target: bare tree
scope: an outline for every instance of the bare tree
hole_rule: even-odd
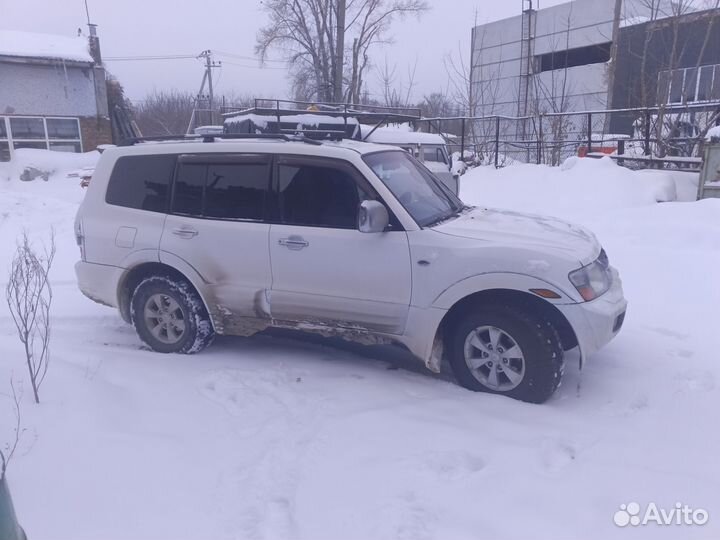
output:
[[[6,300],[20,340],[24,347],[25,358],[32,386],[35,402],[39,404],[39,389],[47,373],[50,357],[50,339],[51,327],[50,310],[53,296],[49,276],[56,251],[54,230],[51,234],[50,248],[44,248],[42,253],[35,252],[26,232],[22,235],[10,268],[9,278],[6,288]]]
[[[557,166],[566,156],[566,148],[570,147],[566,142],[571,131],[578,128],[572,121],[572,117],[560,114],[571,110],[574,106],[572,98],[573,86],[570,80],[567,65],[559,69],[554,69],[532,76],[533,92],[531,103],[531,111],[534,116],[548,115],[544,127],[549,129],[551,144],[546,147],[541,140],[541,146],[543,154],[542,162]],[[564,39],[562,43],[553,43],[552,51],[567,51],[570,47],[570,30],[572,26],[572,6],[565,22]],[[539,139],[538,125],[534,129]],[[588,126],[583,126],[584,133]]]
[[[441,91],[426,94],[420,104],[419,104],[425,117],[433,117],[437,118],[442,117],[449,117],[456,114],[458,110],[455,103],[449,98],[447,94]]]
[[[258,32],[255,50],[263,62],[272,50],[277,50],[292,64],[291,77],[295,94],[323,101],[342,101],[359,102],[363,93],[365,73],[370,64],[370,51],[376,44],[392,42],[386,33],[395,17],[418,15],[428,9],[425,0],[267,0],[262,4],[269,18],[269,23]],[[341,30],[338,26],[338,21],[345,22]],[[343,82],[335,80],[342,74]]]
[[[468,63],[464,55],[462,45],[458,44],[457,53],[446,55],[444,60],[445,70],[447,75],[449,94],[461,115],[479,118],[466,123],[466,135],[476,155],[476,161],[494,161],[496,121],[491,117],[499,112],[504,112],[499,109],[501,82],[500,66],[502,65],[502,56],[503,46],[497,47],[499,53],[498,57],[485,58],[486,50],[484,46],[486,37],[486,30],[477,26],[477,17],[476,15],[471,42],[471,53]]]
[[[153,136],[172,135],[185,133],[195,105],[195,97],[193,93],[174,90],[163,90],[150,93],[143,99],[134,104],[134,115],[135,121],[143,136]]]
[[[408,68],[407,77],[407,83],[398,83],[397,66],[390,67],[386,59],[383,68],[379,73],[379,77],[382,87],[384,106],[407,109],[411,107],[411,96],[415,83],[416,63],[410,68]]]
[[[11,398],[13,405],[14,424],[12,430],[12,434],[9,441],[0,449],[0,481],[5,475],[8,467],[17,449],[24,431],[21,426],[21,415],[20,404],[22,396],[22,391],[18,392],[15,385],[12,375],[10,380],[11,394]]]

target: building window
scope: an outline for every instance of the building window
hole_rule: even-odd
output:
[[[60,118],[46,118],[47,133],[49,139],[70,140],[80,140],[80,135],[79,124],[76,119]]]
[[[580,66],[593,64],[604,63],[610,60],[611,47],[612,42],[605,43],[560,51],[552,52],[536,56],[536,72],[543,72]]]
[[[82,152],[82,146],[79,120],[75,118],[53,118],[10,116],[4,117],[0,115],[0,161],[8,161],[12,156],[12,150],[25,148],[38,149],[47,149],[55,151],[72,152]]]
[[[0,117],[0,162],[9,161],[10,157],[10,152],[8,136],[8,130],[5,118]]]
[[[693,67],[661,71],[658,76],[658,102],[672,104],[708,101],[720,99],[720,65],[708,65],[697,68]]]

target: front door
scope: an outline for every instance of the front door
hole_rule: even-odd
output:
[[[193,268],[212,291],[211,308],[222,315],[226,326],[240,326],[244,319],[263,315],[257,311],[265,304],[265,294],[271,284],[271,276],[268,246],[269,225],[265,219],[271,175],[270,159],[263,155],[232,155],[205,154],[179,156],[170,214],[166,219],[160,246],[160,260],[172,266],[177,257]]]
[[[411,295],[411,266],[407,235],[395,220],[388,231],[381,233],[361,233],[358,229],[357,219],[359,203],[366,199],[378,199],[377,195],[361,174],[345,162],[321,158],[286,157],[278,159],[275,185],[278,201],[278,224],[271,225],[269,242],[273,278],[270,303],[273,319],[312,325],[362,329],[374,332],[400,334],[404,331]]]

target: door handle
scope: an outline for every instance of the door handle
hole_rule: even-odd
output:
[[[172,234],[184,239],[189,239],[193,238],[199,234],[199,231],[193,228],[189,227],[180,227],[172,229]]]
[[[283,238],[278,240],[279,245],[285,246],[289,249],[294,250],[300,250],[305,248],[309,246],[309,242],[303,239],[302,237],[293,235],[287,238]]]

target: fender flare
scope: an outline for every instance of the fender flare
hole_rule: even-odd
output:
[[[120,311],[126,302],[123,291],[128,275],[140,267],[148,264],[165,266],[182,275],[195,288],[209,315],[215,331],[222,334],[222,325],[217,325],[221,320],[216,311],[212,310],[212,304],[209,300],[210,290],[207,283],[202,277],[192,266],[182,259],[169,253],[155,250],[141,250],[132,253],[121,262],[125,269],[118,283],[117,295]]]
[[[550,289],[561,296],[557,299],[543,299],[552,304],[575,304],[579,301],[567,290],[560,287],[553,283],[534,276],[519,273],[505,272],[489,272],[468,277],[452,285],[440,293],[432,302],[432,307],[448,310],[454,306],[457,302],[473,294],[488,290],[503,289],[508,289],[531,294],[530,289],[539,288]]]

